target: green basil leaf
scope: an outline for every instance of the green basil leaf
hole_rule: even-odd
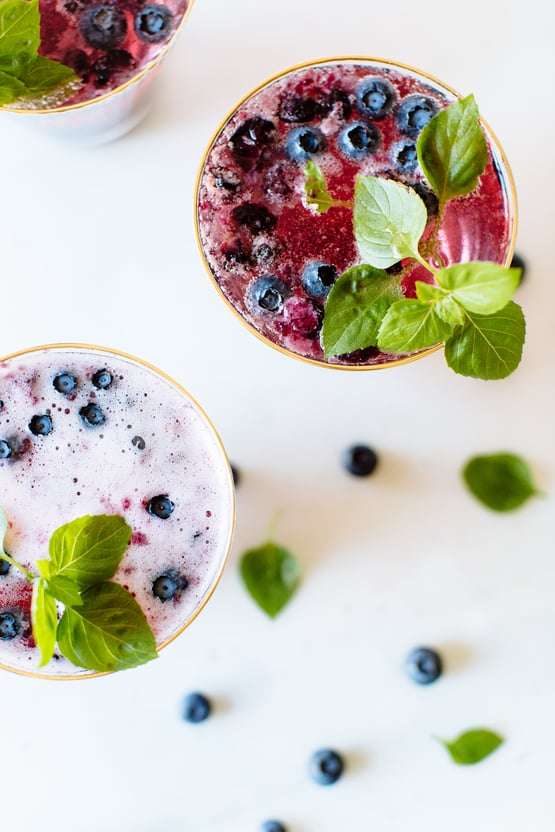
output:
[[[525,322],[522,309],[511,300],[502,310],[491,315],[483,316],[465,311],[465,324],[457,327],[445,345],[445,356],[448,366],[461,375],[483,379],[503,379],[515,370],[521,359],[525,335]]]
[[[76,583],[80,590],[108,580],[114,575],[131,538],[131,530],[122,517],[115,515],[97,515],[78,518],[56,530],[50,538],[49,551],[52,564],[52,576],[59,575],[69,578]]]
[[[531,469],[525,460],[513,453],[500,453],[490,455],[476,456],[470,459],[464,467],[463,472],[464,481],[472,494],[486,506],[491,509],[500,512],[513,510],[519,507],[531,497],[539,493],[534,485]]]
[[[464,325],[465,319],[465,313],[462,307],[456,302],[452,296],[446,295],[443,299],[436,303],[434,307],[436,314],[444,321],[455,326],[459,326]]]
[[[52,564],[50,560],[43,559],[39,559],[34,561],[40,576],[45,579],[49,580],[52,574]]]
[[[82,606],[76,609],[67,606],[58,626],[58,646],[64,656],[75,665],[89,670],[108,672],[126,669],[140,665],[157,657],[155,638],[142,610],[129,592],[115,582],[103,582],[82,593]]]
[[[270,617],[274,618],[289,601],[297,589],[300,582],[300,567],[296,558],[286,549],[277,545],[272,542],[268,542],[262,546],[244,553],[240,562],[240,574],[247,589],[253,599]]]
[[[46,582],[42,577],[33,582],[33,587],[31,605],[31,617],[33,637],[41,655],[40,667],[46,666],[54,654],[58,621],[55,597],[50,593]]]
[[[432,305],[415,299],[403,299],[393,304],[387,312],[380,328],[378,336],[378,347],[385,352],[402,353],[417,351],[441,343],[452,334],[453,327],[438,317]]]
[[[11,104],[26,94],[27,90],[26,86],[20,81],[12,75],[0,71],[0,106]],[[0,8],[2,4],[0,1]]]
[[[40,44],[40,18],[38,0],[4,0],[0,5],[0,55],[7,56],[23,53],[37,55]]]
[[[468,311],[484,315],[495,313],[504,307],[510,300],[520,281],[521,270],[517,268],[507,268],[497,264],[488,262],[471,262],[452,265],[438,271],[435,276],[439,286],[450,292],[455,300]]]
[[[56,61],[54,61],[42,56],[37,56],[32,62],[25,66],[19,77],[21,81],[26,87],[26,97],[38,97],[52,91],[52,90],[78,81],[78,78],[72,69]],[[72,90],[68,89],[68,96]]]
[[[384,272],[367,265],[359,265],[351,268],[337,279],[327,299],[322,330],[322,338],[325,356],[340,355],[377,344],[378,331],[384,316],[391,304],[404,296],[396,278],[389,276]]]
[[[419,300],[430,302],[438,302],[445,298],[447,294],[445,290],[433,284],[425,283],[421,281],[416,281],[415,283],[416,295]]]
[[[324,213],[332,207],[352,207],[347,203],[333,199],[329,193],[323,173],[318,165],[312,160],[308,160],[304,168],[305,182],[305,201],[307,205],[316,207],[317,213]]]
[[[353,219],[355,237],[361,258],[366,262],[377,268],[385,269],[407,257],[419,259],[418,244],[427,223],[427,211],[424,203],[415,191],[406,186],[394,181],[370,176],[359,176],[356,180]]]
[[[483,130],[479,122],[479,113],[474,97],[470,95],[463,99],[457,100],[441,111],[422,129],[417,144],[417,153],[423,172],[439,200],[440,208],[452,198],[470,193],[476,188],[479,178],[485,170],[488,158],[487,144]]]
[[[451,756],[455,763],[463,765],[473,765],[483,760],[499,747],[505,741],[502,737],[492,731],[485,729],[473,729],[462,734],[453,741],[448,741],[440,740]]]
[[[54,575],[47,580],[49,590],[53,596],[67,607],[79,607],[83,605],[83,600],[76,583],[69,578],[62,575]],[[44,562],[49,564],[49,561]]]

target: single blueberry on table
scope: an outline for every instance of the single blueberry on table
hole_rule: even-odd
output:
[[[412,138],[416,138],[420,132],[431,120],[436,115],[439,110],[437,102],[428,97],[420,95],[411,95],[404,99],[399,106],[396,116],[399,129],[402,133]]]
[[[8,441],[4,440],[0,440],[0,459],[6,459],[12,456],[13,451]]]
[[[295,161],[304,162],[308,160],[318,153],[324,150],[326,146],[326,141],[324,136],[321,131],[315,128],[305,127],[300,127],[292,129],[286,138],[285,149],[289,157]]]
[[[127,31],[127,21],[124,12],[114,4],[106,3],[95,3],[85,8],[80,19],[80,29],[83,36],[90,45],[98,49],[110,49],[120,44],[125,38]]]
[[[233,133],[228,142],[231,153],[236,161],[243,170],[248,171],[255,167],[264,149],[272,142],[276,126],[270,121],[257,116],[248,119]]]
[[[147,510],[152,515],[162,519],[168,519],[173,512],[176,505],[165,495],[158,495],[151,498],[148,504]]]
[[[157,43],[167,38],[171,32],[173,20],[173,16],[170,10],[166,6],[153,3],[149,3],[144,6],[136,14],[134,20],[134,28],[137,35],[140,39],[149,43]]]
[[[187,580],[176,570],[168,570],[156,578],[152,585],[152,591],[154,595],[164,602],[173,599],[176,593],[186,588],[188,584]]]
[[[511,268],[517,268],[521,269],[521,275],[520,282],[522,282],[525,276],[526,268],[526,262],[516,251],[513,255],[510,265]]]
[[[100,426],[105,423],[105,418],[104,414],[99,406],[95,404],[89,403],[78,410],[82,420],[87,427],[95,427]]]
[[[356,161],[360,161],[377,150],[381,143],[381,135],[377,127],[372,124],[365,124],[361,122],[351,122],[340,133],[338,139],[338,146],[345,156]]]
[[[343,464],[346,470],[354,476],[363,477],[368,476],[373,473],[378,463],[378,458],[375,452],[369,446],[363,445],[355,445],[348,448],[343,455]]]
[[[406,662],[406,667],[407,673],[412,680],[417,683],[423,685],[429,684],[437,680],[442,672],[443,666],[441,657],[434,649],[423,647],[419,647],[411,651],[407,657]]]
[[[247,202],[239,205],[234,208],[232,212],[232,217],[239,225],[243,225],[254,235],[273,230],[277,224],[277,219],[264,205],[260,204]]]
[[[199,723],[207,719],[211,712],[211,701],[204,695],[198,692],[194,692],[187,695],[184,700],[183,707],[183,719],[190,723]]]
[[[52,432],[53,428],[52,418],[47,413],[42,415],[37,415],[33,416],[29,424],[29,428],[32,433],[37,436],[41,435],[45,436]]]
[[[373,121],[379,121],[384,119],[391,111],[396,101],[397,95],[396,90],[390,82],[381,78],[371,76],[361,80],[357,86],[355,93],[357,101],[357,106],[362,115]]]
[[[268,820],[263,823],[261,827],[260,832],[287,832],[286,827],[280,822],[276,820]]]
[[[15,638],[20,631],[20,625],[16,617],[12,613],[6,612],[4,613],[0,613],[0,640],[11,640]]]
[[[344,771],[344,763],[342,758],[339,753],[331,749],[326,748],[314,752],[310,760],[310,773],[314,781],[321,785],[330,785],[338,781]]]
[[[74,390],[77,385],[77,381],[74,376],[67,372],[61,372],[56,374],[52,382],[53,386],[57,392],[64,394],[68,394]]]
[[[269,312],[276,312],[280,310],[286,297],[289,292],[287,285],[281,279],[274,275],[266,275],[255,280],[251,288],[251,293],[254,303],[263,310]]]
[[[93,385],[98,389],[106,389],[110,387],[113,381],[113,377],[111,373],[106,369],[102,369],[94,373],[91,380]]]

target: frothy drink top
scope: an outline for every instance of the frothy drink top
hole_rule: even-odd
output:
[[[130,358],[95,349],[67,347],[33,351],[5,360],[0,366],[0,502],[9,522],[4,549],[18,562],[31,569],[36,559],[48,557],[49,538],[58,527],[84,515],[113,514],[124,517],[134,535],[113,579],[129,590],[143,609],[159,646],[177,633],[197,611],[217,581],[229,549],[233,520],[233,487],[229,467],[221,446],[206,418],[185,392],[154,370]],[[0,664],[35,673],[39,661],[30,626],[31,586],[20,572],[0,560],[0,614],[9,613],[16,624],[0,632]],[[58,654],[42,671],[46,674],[72,675],[80,671]]]

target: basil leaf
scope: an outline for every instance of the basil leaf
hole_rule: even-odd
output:
[[[18,77],[26,88],[26,95],[29,97],[40,96],[62,86],[76,81],[77,77],[72,69],[58,62],[39,55],[30,63],[25,67]],[[72,90],[68,89],[68,96]]]
[[[4,72],[0,71],[0,106],[7,105],[12,103],[22,96],[26,94],[27,90],[26,85],[13,76]],[[0,1],[0,8],[2,4]]]
[[[487,507],[496,511],[509,511],[518,508],[531,497],[539,493],[534,485],[530,467],[524,459],[512,453],[500,453],[490,455],[476,456],[470,459],[463,468],[463,478],[471,493]]]
[[[34,561],[40,576],[45,579],[49,580],[52,574],[52,564],[50,560],[43,559],[39,559]]]
[[[378,336],[378,346],[382,351],[397,353],[405,353],[427,348],[443,342],[448,337],[452,334],[453,327],[438,317],[432,305],[415,299],[403,299],[393,304],[387,312],[380,328]]]
[[[394,181],[370,176],[359,176],[356,180],[353,219],[355,237],[361,259],[377,268],[385,269],[407,257],[415,258],[421,260],[418,250],[418,244],[427,223],[427,211],[424,203],[415,191],[406,186]]]
[[[377,344],[378,331],[384,316],[391,304],[404,296],[396,278],[390,277],[384,272],[367,265],[359,265],[351,268],[337,279],[327,299],[322,330],[322,338],[325,356],[340,355]]]
[[[454,299],[468,311],[484,315],[495,313],[504,307],[510,300],[520,281],[521,270],[516,268],[506,268],[495,263],[483,262],[471,262],[452,265],[438,271],[435,276],[439,286],[451,292]]]
[[[453,741],[448,741],[440,740],[451,756],[455,763],[463,765],[473,765],[483,760],[499,747],[505,741],[502,737],[492,731],[485,729],[473,729],[462,734]]]
[[[83,600],[76,583],[69,578],[59,575],[55,575],[47,580],[49,590],[53,596],[67,607],[78,607],[83,605]]]
[[[4,0],[0,5],[0,56],[10,56],[21,52],[36,56],[40,45],[40,18],[38,0]]]
[[[280,612],[293,596],[300,582],[300,567],[296,558],[286,549],[277,545],[272,542],[268,542],[262,546],[244,553],[240,562],[240,574],[247,589],[254,601],[273,619]]]
[[[42,577],[33,582],[31,606],[31,617],[33,637],[41,655],[40,667],[46,666],[54,654],[58,621],[55,597],[50,593],[46,582]]]
[[[50,538],[49,551],[52,567],[52,576],[61,575],[70,579],[76,583],[79,589],[84,589],[107,580],[114,575],[131,538],[131,530],[122,517],[114,515],[97,515],[78,518],[56,530]]]
[[[58,645],[63,655],[78,667],[101,672],[111,672],[138,666],[157,657],[155,639],[142,610],[131,594],[115,582],[104,582],[90,588],[81,595],[83,605],[75,610],[67,606],[58,626]]]
[[[491,315],[483,316],[465,311],[465,324],[457,327],[445,344],[445,356],[447,363],[455,372],[465,376],[483,379],[503,379],[515,370],[521,359],[525,335],[525,322],[522,309],[511,300],[502,310]]]
[[[488,158],[487,145],[483,130],[479,122],[479,113],[474,97],[470,95],[463,99],[455,101],[436,115],[422,130],[417,142],[417,153],[423,172],[439,200],[440,208],[452,198],[468,194],[475,189],[479,178],[485,170]]]
[[[351,207],[346,203],[335,200],[330,196],[325,179],[320,167],[312,160],[308,160],[304,168],[305,182],[305,200],[307,205],[316,207],[317,213],[325,213],[330,208],[336,206]]]

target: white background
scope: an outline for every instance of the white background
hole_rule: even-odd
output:
[[[555,553],[553,547],[555,476],[553,137],[553,6],[546,0],[398,1],[394,3],[228,0],[197,0],[181,38],[167,60],[155,107],[140,129],[110,146],[80,151],[1,120],[1,353],[53,341],[91,342],[133,353],[157,365],[183,383],[210,414],[234,463],[241,469],[235,546],[221,584],[201,617],[151,665],[107,678],[59,684],[2,673],[0,680],[1,828],[66,832],[256,832],[262,820],[277,816],[294,832],[545,830],[554,829],[553,749],[555,742]],[[333,372],[287,358],[267,347],[243,328],[216,295],[200,263],[193,232],[193,188],[202,153],[218,123],[240,97],[265,78],[300,61],[349,54],[394,58],[431,73],[465,94],[472,91],[513,166],[521,208],[517,248],[528,261],[528,275],[516,298],[525,308],[529,328],[523,363],[509,380],[486,383],[457,377],[447,370],[441,352],[401,368],[365,373]],[[299,593],[278,619],[270,622],[248,598],[237,577],[239,553],[263,541],[275,511],[283,511],[276,538],[301,558],[305,578]],[[509,516],[488,512],[465,491],[459,471],[469,455],[511,450],[528,458],[544,495]],[[498,752],[477,767],[456,767],[432,736],[451,737],[475,725],[493,728],[508,739]],[[446,673],[434,686],[418,688],[402,672],[404,655],[418,643],[436,646],[446,658]],[[328,744],[346,754],[347,773],[327,790],[312,783],[305,769],[311,751]],[[368,481],[348,477],[338,461],[345,446],[362,440],[380,453],[380,467]],[[180,719],[182,696],[196,688],[215,699],[215,717],[191,727]]]

